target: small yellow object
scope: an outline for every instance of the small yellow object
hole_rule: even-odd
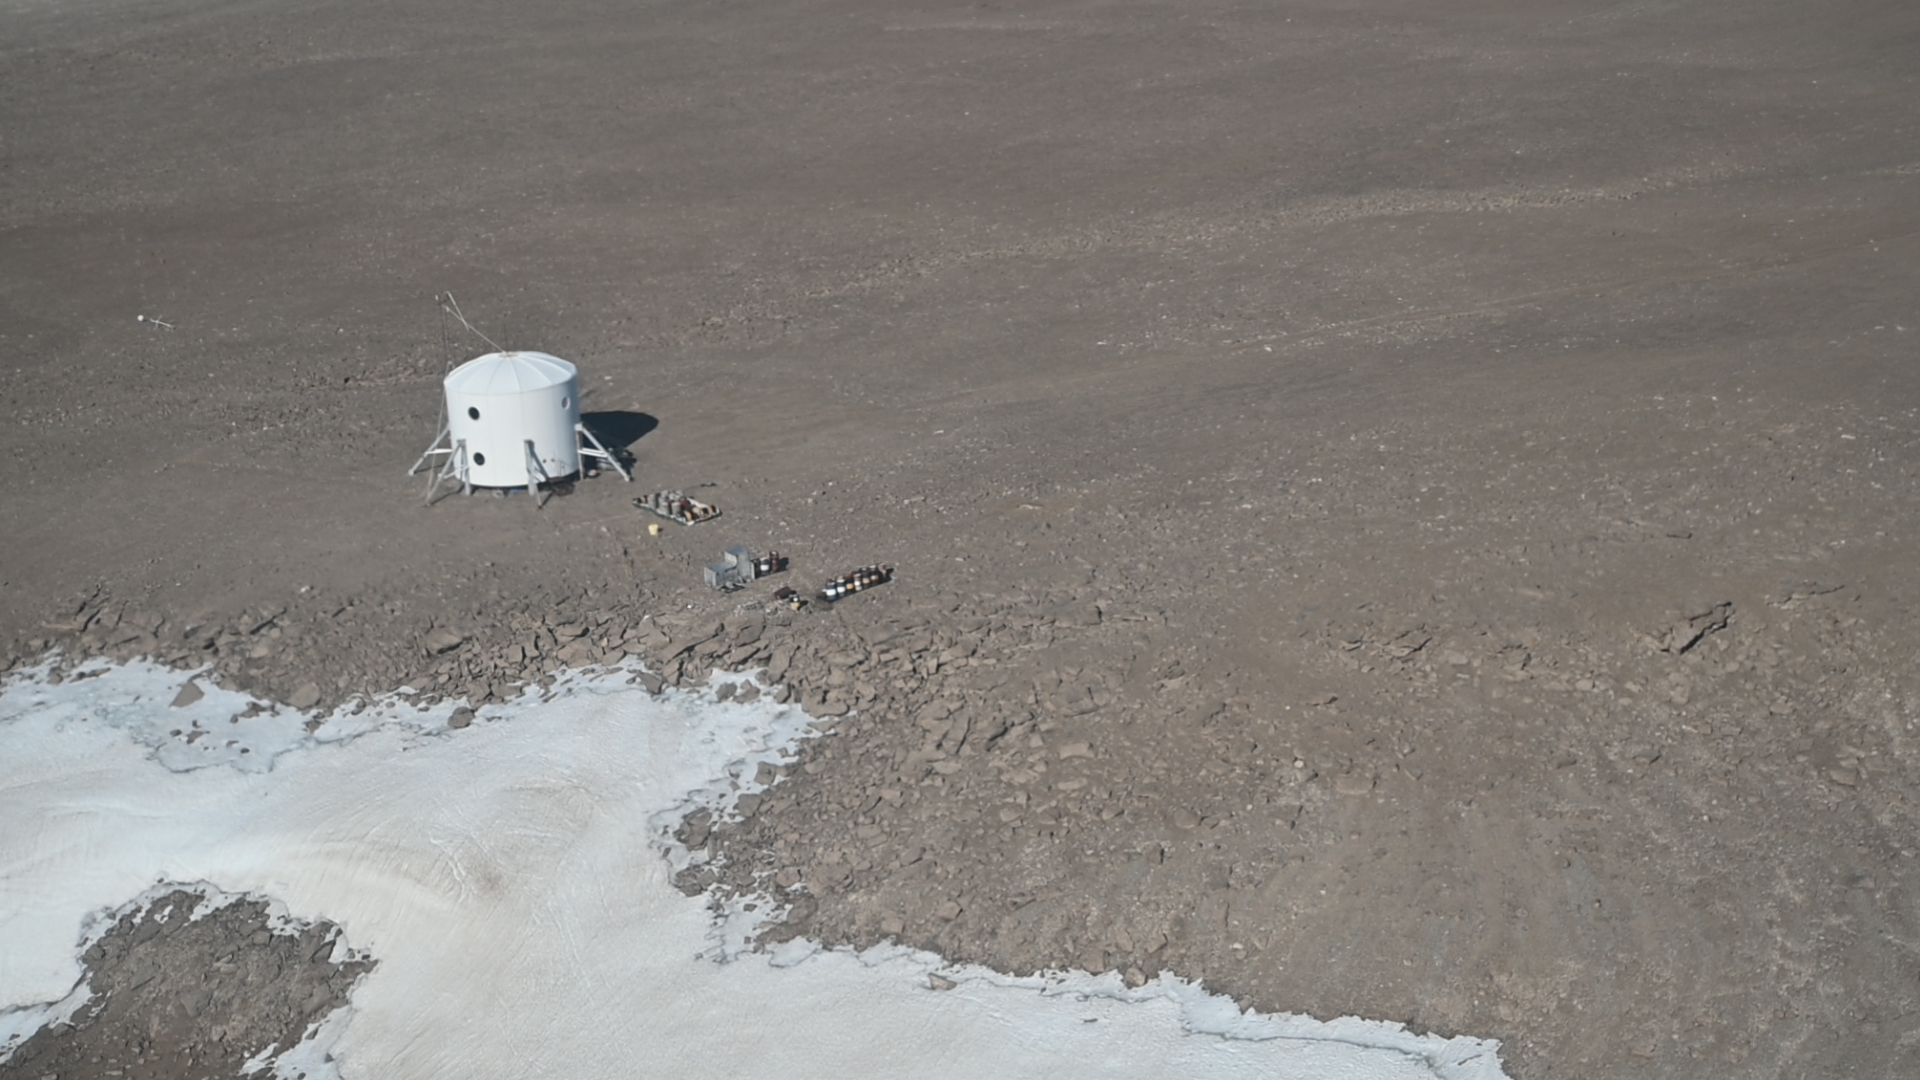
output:
[[[651,536],[660,536],[664,527],[657,523],[648,525],[648,531]]]

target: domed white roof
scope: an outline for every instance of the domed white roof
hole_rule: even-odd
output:
[[[447,375],[444,383],[447,390],[458,394],[480,396],[519,394],[546,389],[572,382],[578,373],[574,364],[545,353],[516,351],[485,354],[464,363]]]

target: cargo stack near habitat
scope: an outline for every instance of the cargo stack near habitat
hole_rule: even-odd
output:
[[[732,591],[743,587],[752,581],[786,569],[789,561],[777,552],[769,552],[763,556],[756,556],[747,547],[732,547],[725,551],[721,562],[708,565],[704,571],[707,586],[724,591]]]
[[[819,598],[828,602],[833,602],[852,594],[892,580],[894,569],[891,565],[874,565],[863,567],[830,580],[821,590]]]

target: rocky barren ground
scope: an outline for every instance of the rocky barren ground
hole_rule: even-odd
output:
[[[996,967],[1180,972],[1259,1008],[1364,1015],[1501,1038],[1513,1077],[1897,1075],[1920,1067],[1920,912],[1915,911],[1920,374],[1915,371],[1920,16],[1902,4],[1449,4],[623,5],[246,5],[11,5],[3,15],[5,460],[0,486],[0,639],[11,658],[150,655],[296,706],[328,706],[406,686],[482,704],[561,668],[641,657],[664,683],[762,671],[836,726],[741,821],[692,820],[682,838],[712,853],[685,888],[777,890],[794,911],[776,932],[860,945],[890,937]],[[600,476],[535,512],[524,497],[449,499],[428,510],[404,470],[433,434],[448,351],[433,295],[450,288],[491,338],[580,363],[593,423],[636,455],[636,484]],[[792,571],[726,597],[701,588],[698,569],[735,542],[790,555]],[[883,560],[899,579],[836,605],[789,612],[769,594]],[[650,537],[631,497],[696,484],[723,519]],[[202,1075],[179,1056],[147,1063],[155,1075]]]
[[[299,926],[271,918],[265,903],[251,900],[210,901],[200,889],[179,889],[146,904],[130,904],[83,957],[93,998],[68,1021],[51,1025],[24,1042],[4,1065],[8,1075],[85,1077],[238,1076],[257,1053],[276,1045],[284,1050],[299,1041],[310,1027],[347,1003],[352,986],[374,963],[349,955],[335,963],[337,929],[329,924]]]

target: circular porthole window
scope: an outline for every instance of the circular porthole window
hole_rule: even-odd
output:
[[[480,417],[479,410],[475,407],[469,407],[467,413],[470,419],[477,421]]]
[[[484,466],[486,463],[485,454],[476,452],[473,456],[474,464],[480,466]]]
[[[560,402],[561,407],[564,410],[570,407],[570,399],[566,397],[563,397]]]

